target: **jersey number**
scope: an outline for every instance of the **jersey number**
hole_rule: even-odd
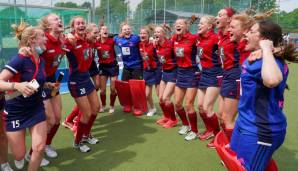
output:
[[[86,90],[87,89],[83,88],[81,89],[80,90],[80,94],[82,95],[86,94]]]
[[[11,121],[13,128],[17,128],[20,127],[20,121],[18,120],[14,120],[16,121]]]

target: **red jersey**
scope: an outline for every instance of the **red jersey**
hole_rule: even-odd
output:
[[[142,40],[139,44],[139,48],[141,56],[142,56],[143,62],[143,68],[146,70],[152,69],[156,69],[157,67],[157,59],[155,49],[152,43],[146,42],[142,42]]]
[[[183,68],[187,68],[195,66],[196,62],[195,60],[196,58],[196,47],[197,37],[188,32],[183,35],[182,36],[180,40],[178,40],[178,36],[177,35],[173,35],[172,40],[174,43],[174,54],[176,58],[177,64],[177,66]]]
[[[224,70],[228,70],[235,67],[239,67],[239,57],[240,57],[239,53],[237,49],[236,43],[230,41],[230,34],[228,31],[224,36],[220,30],[218,34],[219,36],[219,43],[218,41],[219,54],[221,61]]]
[[[114,49],[114,42],[113,38],[107,38],[107,40],[106,41],[102,43],[101,41],[95,43],[96,49],[97,47],[97,52],[99,59],[99,63],[102,64],[110,64],[115,62],[116,61],[116,57]]]
[[[173,51],[173,42],[167,39],[166,39],[164,43],[161,45],[157,45],[156,48],[156,52],[159,60],[162,66],[162,69],[166,71],[167,70],[171,70],[177,67],[176,62]]]
[[[245,48],[246,44],[247,46],[247,41],[248,40],[244,39],[240,41],[238,45],[237,49],[240,54],[240,58],[239,62],[241,66],[247,57],[248,58],[250,54],[250,51],[246,51]]]
[[[45,63],[45,68],[46,76],[49,77],[54,75],[62,59],[65,54],[66,53],[62,50],[63,44],[59,39],[57,39],[51,35],[47,32],[45,32],[45,36],[47,37],[46,47],[46,51],[40,56],[44,59]]]
[[[72,45],[67,39],[65,43],[66,47],[66,48],[70,50],[70,52],[67,52],[66,55],[68,59],[69,63],[70,74],[88,73],[89,69],[94,57],[94,50],[92,46],[88,44],[86,40],[78,39],[77,40],[75,45]]]
[[[217,53],[218,49],[218,37],[214,32],[213,30],[209,32],[204,36],[205,37],[201,36],[200,35],[199,40],[197,44],[197,57],[196,62],[201,64],[203,68],[209,68],[216,67],[220,67],[220,60]]]

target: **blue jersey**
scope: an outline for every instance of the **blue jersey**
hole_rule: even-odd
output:
[[[125,68],[136,69],[142,68],[142,60],[139,49],[139,44],[140,40],[139,36],[135,35],[132,35],[128,38],[123,37],[121,38],[117,36],[114,38],[115,44],[115,45],[119,47],[121,52],[123,63]]]
[[[13,77],[10,81],[13,82],[22,82],[26,81],[29,82],[33,79],[36,79],[40,86],[37,92],[30,96],[25,98],[21,95],[6,101],[5,110],[9,112],[11,111],[16,112],[18,112],[29,109],[34,108],[39,105],[43,105],[42,92],[43,86],[45,82],[45,75],[46,77],[45,70],[44,65],[45,65],[44,61],[41,57],[39,62],[34,61],[33,57],[18,55],[14,57],[13,57],[7,65],[5,65],[5,69],[9,70],[14,76]],[[8,96],[13,96],[14,92],[7,92]]]
[[[241,81],[241,87],[242,89],[238,107],[239,115],[236,123],[239,127],[247,132],[258,136],[259,140],[263,140],[266,142],[270,142],[273,136],[283,133],[286,129],[287,124],[286,122],[286,118],[283,112],[284,95],[284,91],[286,87],[286,82],[288,74],[288,67],[286,63],[279,59],[275,59],[283,75],[283,79],[281,83],[277,86],[273,88],[269,88],[264,85],[261,75],[261,69],[263,60],[261,59],[249,64],[246,59],[242,66]]]

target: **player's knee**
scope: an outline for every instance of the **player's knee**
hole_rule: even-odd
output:
[[[42,141],[37,143],[33,146],[32,145],[32,150],[34,153],[41,154],[44,152],[45,148],[45,143],[43,143]]]

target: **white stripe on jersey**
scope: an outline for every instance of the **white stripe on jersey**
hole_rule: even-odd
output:
[[[6,65],[4,66],[8,68],[11,70],[16,74],[18,73],[18,71],[11,67],[12,66]]]

